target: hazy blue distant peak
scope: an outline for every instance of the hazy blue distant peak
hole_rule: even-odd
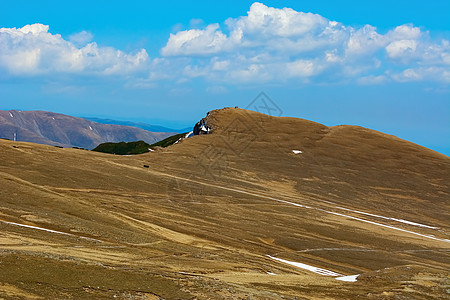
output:
[[[85,119],[99,123],[106,124],[120,125],[136,127],[139,128],[153,132],[174,132],[179,133],[188,131],[193,129],[189,127],[181,129],[175,129],[169,128],[162,126],[157,125],[153,125],[141,122],[121,121],[119,120],[107,119],[92,117],[82,117]]]

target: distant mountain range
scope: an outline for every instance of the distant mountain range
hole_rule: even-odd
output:
[[[153,132],[174,132],[181,133],[188,132],[192,130],[192,127],[189,127],[181,129],[174,129],[156,125],[146,124],[148,123],[138,122],[122,121],[110,119],[105,119],[93,117],[82,117],[85,119],[95,122],[105,124],[110,124],[119,125],[130,126],[139,128]]]
[[[22,141],[65,147],[77,147],[91,149],[102,143],[109,142],[128,142],[142,140],[150,144],[157,142],[177,133],[167,128],[167,132],[161,131],[164,127],[152,126],[158,130],[154,132],[140,128],[130,126],[107,124],[61,114],[43,111],[20,111],[16,110],[4,111],[0,111],[0,138],[6,138],[11,140]]]

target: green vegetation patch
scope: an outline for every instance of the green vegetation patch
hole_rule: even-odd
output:
[[[173,144],[181,138],[185,136],[188,133],[180,133],[182,134],[177,134],[169,137],[156,143],[150,145],[145,142],[141,140],[136,142],[124,142],[114,143],[110,142],[101,144],[92,150],[93,151],[113,154],[120,155],[129,155],[140,154],[144,153],[149,152],[149,148],[158,147],[156,146],[163,147],[167,147]]]
[[[124,142],[114,143],[110,142],[106,143],[102,143],[92,150],[93,151],[113,154],[122,155],[127,155],[140,154],[144,153],[149,152],[150,145],[145,142],[141,140],[136,142]]]
[[[163,147],[167,147],[173,144],[181,138],[185,136],[188,133],[180,133],[182,134],[177,134],[169,137],[165,139],[151,145],[149,146],[152,147],[157,147],[155,146]]]

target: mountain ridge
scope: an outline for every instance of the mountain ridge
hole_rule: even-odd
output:
[[[2,264],[0,275],[0,297],[13,298],[21,293],[31,298],[79,298],[222,299],[358,299],[448,298],[450,227],[449,219],[450,203],[450,157],[389,135],[354,126],[333,128],[303,119],[274,117],[245,110],[228,108],[209,112],[200,124],[210,129],[206,133],[192,136],[168,147],[139,155],[123,156],[73,149],[64,149],[29,143],[0,140],[0,252]]]
[[[78,147],[92,149],[98,145],[105,142],[127,142],[143,140],[151,144],[163,139],[174,134],[173,132],[153,132],[129,126],[106,124],[98,123],[81,118],[45,111],[23,111],[11,110],[9,111],[0,111],[0,138],[7,138],[11,140],[26,141],[56,146],[69,147]]]

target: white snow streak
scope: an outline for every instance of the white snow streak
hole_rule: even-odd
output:
[[[215,186],[223,189],[228,190],[259,197],[264,198],[291,205],[295,206],[309,209],[313,209],[319,211],[344,217],[374,225],[392,229],[395,230],[400,231],[419,236],[426,238],[440,241],[450,243],[450,239],[441,239],[431,235],[422,234],[408,230],[407,230],[389,225],[382,224],[380,223],[367,220],[351,216],[335,212],[325,210],[320,208],[316,208],[287,201],[259,194],[237,189],[220,186]]]
[[[299,154],[304,153],[300,150],[293,150],[291,151],[295,154]]]
[[[332,271],[316,267],[301,263],[297,262],[294,262],[278,258],[269,255],[265,255],[268,257],[275,260],[291,265],[295,266],[299,268],[307,270],[321,275],[328,276],[341,276],[343,275]]]
[[[23,227],[28,228],[45,231],[48,232],[64,235],[76,237],[78,238],[90,240],[98,242],[102,242],[103,241],[87,237],[75,235],[73,234],[62,232],[44,228],[40,227],[22,224],[0,220],[0,222],[11,225]]]
[[[365,212],[358,211],[336,206],[336,208],[340,209],[357,213],[379,218],[383,218],[383,219],[395,221],[411,225],[421,227],[432,229],[439,229],[439,227],[435,227],[418,223],[401,219],[394,218],[388,217],[383,216],[369,213]]]
[[[338,277],[334,279],[347,282],[356,282],[358,277],[361,274],[356,274],[358,275],[353,275]]]
[[[10,117],[13,118],[13,116],[11,112],[9,112]]]
[[[440,239],[435,237],[431,235],[427,235],[400,228],[395,227],[390,225],[387,225],[367,220],[355,217],[342,214],[334,212],[322,210],[323,209],[317,209],[331,214],[332,214],[341,216],[360,221],[375,225],[384,227],[400,231],[405,232],[423,237],[435,240],[446,242],[450,242],[450,240],[446,239]]]
[[[395,221],[400,222],[411,225],[421,227],[433,229],[439,229],[439,227],[435,227],[418,223],[401,219],[394,218],[390,218],[390,219]]]
[[[90,130],[94,130],[93,129],[90,125],[89,128]]]

